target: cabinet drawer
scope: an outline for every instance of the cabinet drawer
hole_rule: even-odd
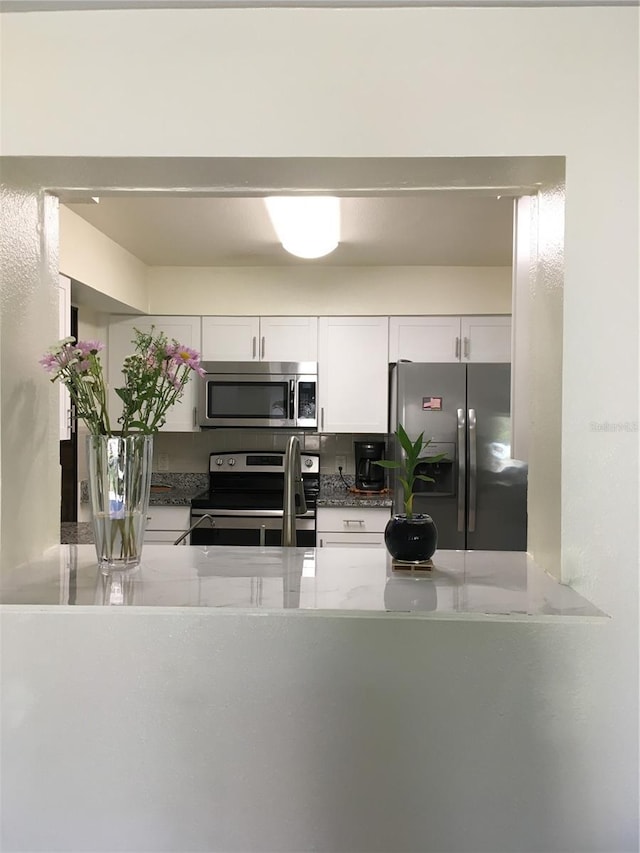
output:
[[[174,541],[178,538],[180,534],[186,528],[179,530],[146,530],[144,536],[143,541],[147,543],[163,544],[168,545],[173,545]],[[189,545],[189,536],[180,544],[183,545]]]
[[[173,506],[163,507],[154,506],[149,508],[147,515],[147,521],[146,530],[153,530],[185,531],[189,526],[190,511],[189,507],[177,507]]]
[[[317,508],[317,530],[321,532],[366,533],[383,533],[391,513],[390,508],[381,508],[341,507],[339,508]]]

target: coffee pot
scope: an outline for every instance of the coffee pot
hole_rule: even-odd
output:
[[[379,492],[385,488],[385,472],[383,468],[375,464],[376,461],[384,459],[385,449],[385,442],[355,441],[354,445],[355,465],[355,486],[357,490]]]

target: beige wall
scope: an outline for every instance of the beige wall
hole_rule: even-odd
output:
[[[461,726],[438,776],[416,778],[408,800],[395,809],[368,810],[366,821],[382,820],[391,837],[404,831],[400,816],[412,796],[421,815],[431,785],[440,790],[450,769],[463,769],[448,789],[466,823],[451,819],[452,832],[469,826],[482,849],[637,850],[638,318],[638,8],[287,9],[33,14],[3,16],[3,154],[92,158],[203,158],[203,188],[219,157],[433,158],[479,156],[566,156],[566,196],[562,394],[554,378],[547,403],[554,411],[534,440],[555,471],[562,464],[561,542],[548,557],[573,584],[614,617],[604,626],[555,625],[551,644],[548,624],[496,623],[480,638],[472,623],[457,622],[439,651],[445,668],[449,643],[486,655],[462,694],[462,703],[486,702],[482,677],[507,646],[521,682],[505,667],[489,691],[500,698],[477,761],[468,775],[469,746],[478,744],[478,734]],[[54,270],[49,249],[57,236],[44,226],[40,197],[34,192],[20,209],[22,196],[12,196],[11,234],[3,233],[2,259],[11,259],[11,299],[2,298],[2,561],[54,542],[59,488],[55,474],[56,414],[48,384],[34,364],[37,344],[20,347],[26,336],[39,341],[55,335]],[[359,674],[366,679],[371,659],[390,661],[376,687],[390,698],[392,713],[411,713],[402,692],[390,690],[398,664],[388,656],[382,627],[369,632]],[[292,812],[304,810],[305,798],[292,789],[291,799],[271,804],[270,825],[286,826]],[[363,693],[346,692],[345,705],[359,725],[374,712],[360,700],[372,686],[359,680]],[[555,537],[557,494],[532,506],[544,536],[546,513]],[[536,286],[557,286],[553,233]],[[297,685],[313,709],[322,690],[319,674]],[[160,802],[176,806],[175,789],[158,774]],[[239,767],[232,759],[219,767],[220,775],[253,772],[250,760]],[[256,700],[241,672],[231,689],[248,702]],[[291,745],[285,733],[269,753],[261,741],[258,759],[277,761],[277,745]],[[318,846],[336,847],[323,811]],[[78,163],[77,180],[99,174],[100,162]],[[258,162],[250,161],[246,176],[249,186],[265,176]],[[116,164],[124,186],[137,186],[126,161]],[[431,718],[455,728],[454,707]],[[172,824],[166,808],[166,837],[180,837],[181,823]],[[531,387],[541,387],[550,363],[542,361]],[[540,243],[554,227],[553,216],[541,219]],[[392,735],[370,741],[394,755]],[[570,745],[568,760],[555,761],[555,744]],[[298,180],[314,180],[313,160],[298,172]],[[543,348],[547,330],[534,329],[533,348]],[[242,739],[247,733],[230,722],[229,737]],[[362,764],[347,777],[358,786]],[[224,812],[229,804],[221,794],[214,802]],[[335,741],[331,730],[318,750]],[[333,657],[327,666],[350,665]],[[561,412],[562,451],[557,431]]]
[[[399,314],[511,314],[511,271],[509,267],[416,267],[227,267],[150,267],[148,271],[150,314],[336,315]]]
[[[138,311],[148,311],[148,289],[145,277],[147,265],[117,244],[64,205],[60,205],[60,271],[71,278],[88,285],[101,295],[125,304]]]

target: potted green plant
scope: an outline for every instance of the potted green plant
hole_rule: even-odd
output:
[[[428,447],[430,440],[425,441],[423,432],[413,441],[400,423],[395,434],[402,451],[402,460],[380,460],[374,463],[388,469],[400,469],[398,479],[403,491],[403,499],[404,513],[393,515],[386,526],[384,535],[387,548],[392,557],[401,562],[420,563],[430,559],[437,547],[437,529],[432,517],[425,513],[414,513],[413,508],[416,481],[434,482],[433,478],[417,471],[418,466],[424,463],[436,463],[445,458],[447,454],[424,455],[424,450]]]

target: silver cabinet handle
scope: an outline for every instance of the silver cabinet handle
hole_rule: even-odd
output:
[[[357,524],[362,526],[365,522],[361,519],[344,519],[343,521],[344,525]]]
[[[193,408],[193,426],[194,428],[198,426],[197,412],[197,408],[195,405]]]
[[[264,359],[265,355],[265,336],[262,336],[261,341],[261,359]]]
[[[456,335],[455,344],[455,359],[459,361],[460,355],[460,337]]]
[[[256,348],[257,340],[256,336],[253,336],[252,341],[252,358],[255,359],[256,357]]]
[[[474,532],[476,525],[477,482],[477,422],[475,409],[468,409],[469,435],[469,503],[468,532]]]
[[[457,411],[458,462],[457,516],[457,532],[464,532],[465,496],[466,462],[466,446],[465,419],[464,410],[460,408]]]
[[[321,430],[325,429],[324,428],[324,407],[321,407]]]
[[[470,340],[469,338],[465,336],[464,339],[464,358],[468,359],[470,356]]]
[[[323,543],[323,539],[321,537],[320,542],[319,548],[320,547],[324,547]]]

